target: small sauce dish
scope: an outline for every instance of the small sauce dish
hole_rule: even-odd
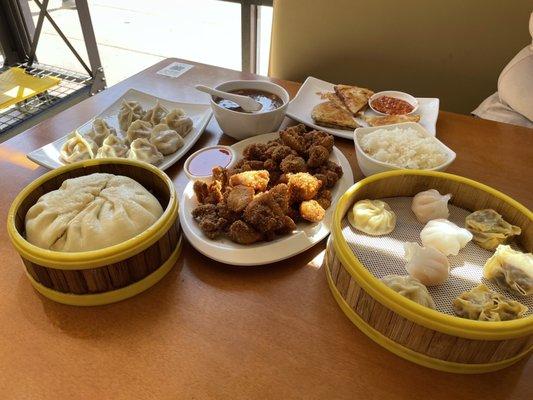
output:
[[[416,98],[409,94],[404,92],[398,91],[381,91],[371,96],[368,102],[371,109],[378,114],[383,115],[408,115],[413,113],[417,111],[419,104]],[[396,106],[402,107],[403,106],[408,106],[404,103],[407,103],[413,108],[409,111],[395,112],[393,108],[389,108]],[[379,98],[382,100],[389,98],[400,100],[399,104],[394,104],[395,101],[391,101],[393,104],[387,104],[387,102],[380,102]],[[378,105],[379,104],[372,104],[377,101],[379,103],[386,103]],[[387,108],[391,109],[387,112]]]
[[[231,166],[236,159],[236,155],[234,151],[231,147],[222,145],[217,145],[201,149],[190,155],[184,163],[184,171],[188,178],[193,181],[198,180],[210,180],[212,177],[212,168],[219,166],[225,168]]]

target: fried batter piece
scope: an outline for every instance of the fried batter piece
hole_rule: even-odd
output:
[[[306,161],[302,157],[293,155],[291,154],[286,157],[281,161],[280,166],[280,170],[284,173],[291,173],[306,172],[307,168]]]
[[[327,209],[330,207],[332,200],[332,195],[330,190],[325,189],[321,189],[315,198],[315,200],[323,207],[321,208]]]
[[[234,187],[229,188],[226,197],[226,204],[229,210],[235,212],[239,212],[243,211],[246,207],[253,199],[255,193],[253,188],[247,186],[239,185]]]
[[[238,220],[232,223],[228,231],[228,235],[232,241],[240,244],[247,245],[252,244],[262,239],[262,235],[257,231],[245,222],[241,220]]]
[[[306,150],[306,145],[304,137],[302,135],[305,131],[305,126],[303,127],[304,131],[299,128],[301,124],[294,127],[290,127],[284,131],[280,131],[279,135],[281,140],[283,144],[289,147],[300,155],[304,155]]]
[[[309,148],[308,152],[309,156],[307,161],[307,165],[312,168],[321,166],[329,160],[330,152],[328,149],[321,145],[314,145]],[[299,172],[301,171],[296,171]]]
[[[200,228],[205,235],[211,239],[215,239],[221,234],[222,234],[228,222],[226,219],[221,217],[218,212],[217,206],[213,204],[204,204],[197,207],[192,211],[192,215],[196,222],[198,222]]]
[[[318,222],[323,219],[325,215],[325,211],[323,207],[315,200],[309,200],[307,201],[303,201],[300,205],[299,210],[302,217],[304,219],[311,222]]]
[[[322,182],[309,173],[297,173],[295,174],[287,174],[288,180],[288,186],[291,202],[299,202],[313,199],[317,194],[322,184]]]
[[[257,191],[265,191],[267,187],[269,180],[269,172],[266,170],[254,170],[252,171],[247,171],[243,172],[230,176],[229,180],[230,186],[237,186],[241,185],[250,187]]]
[[[315,145],[319,145],[324,147],[330,152],[333,150],[334,140],[333,136],[326,132],[314,130],[313,131],[307,132],[303,134],[308,148]]]
[[[272,151],[270,155],[270,157],[274,162],[279,163],[285,158],[290,155],[297,155],[296,151],[295,151],[290,147],[289,146],[280,144],[280,145],[272,147]]]
[[[200,204],[217,204],[223,200],[222,185],[220,181],[216,180],[208,184],[208,183],[201,181],[195,181],[193,185],[193,189]]]
[[[319,167],[314,169],[310,172],[318,179],[328,188],[334,187],[338,180],[342,177],[343,173],[342,168],[333,161],[328,160],[327,162]]]
[[[254,228],[260,232],[267,235],[266,238],[270,238],[273,233],[283,228],[284,224],[284,219],[285,213],[274,195],[270,191],[256,195],[254,199],[246,208],[243,215],[244,220]]]
[[[243,157],[248,160],[257,160],[264,161],[266,158],[266,151],[268,147],[268,145],[264,143],[252,143],[245,148],[243,152]]]

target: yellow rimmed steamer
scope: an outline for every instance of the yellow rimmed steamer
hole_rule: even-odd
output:
[[[479,373],[497,370],[508,366],[529,355],[533,347],[533,316],[531,308],[526,316],[517,320],[498,322],[472,321],[422,306],[402,296],[382,283],[358,257],[348,243],[342,230],[343,220],[355,201],[366,199],[378,199],[410,197],[426,189],[436,189],[441,193],[452,193],[452,205],[471,211],[492,207],[509,222],[522,228],[522,234],[516,239],[524,251],[531,252],[533,245],[533,213],[525,207],[507,196],[478,182],[454,175],[432,171],[402,170],[376,174],[355,184],[340,199],[335,210],[331,235],[328,241],[324,265],[328,282],[334,297],[342,310],[356,326],[374,341],[401,357],[427,367],[455,373]],[[379,248],[375,250],[377,260],[365,262],[379,262]],[[522,304],[531,304],[531,299],[524,299]],[[472,281],[472,287],[478,284]]]
[[[149,288],[159,281],[175,264],[181,251],[181,237],[178,214],[178,202],[173,184],[167,175],[156,167],[139,161],[124,159],[94,159],[64,166],[44,174],[22,190],[15,199],[8,213],[7,227],[10,238],[15,248],[22,258],[28,278],[37,291],[55,301],[70,305],[87,306],[113,303],[133,296]],[[135,180],[152,193],[160,203],[164,211],[162,216],[150,227],[140,234],[124,242],[98,250],[68,253],[42,249],[29,243],[24,237],[26,213],[43,194],[59,188],[64,180],[91,174],[94,173],[107,173],[126,176]]]

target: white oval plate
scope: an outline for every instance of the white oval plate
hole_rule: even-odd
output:
[[[179,160],[196,142],[200,137],[211,118],[212,112],[210,105],[204,104],[183,103],[162,99],[154,96],[134,89],[130,89],[101,113],[76,129],[82,134],[87,134],[92,128],[92,123],[95,118],[103,118],[110,126],[114,127],[122,137],[125,133],[119,127],[117,117],[121,104],[123,100],[138,101],[145,110],[151,108],[158,100],[166,109],[182,108],[193,121],[193,128],[184,138],[184,145],[174,153],[164,156],[163,160],[155,166],[164,171]],[[68,137],[68,133],[59,139],[31,152],[27,156],[30,160],[40,165],[50,169],[54,169],[64,165],[60,158],[60,150]]]
[[[324,219],[317,223],[298,223],[296,231],[289,235],[281,236],[271,242],[260,242],[250,245],[240,245],[226,238],[211,240],[204,235],[190,213],[198,204],[193,189],[193,182],[189,182],[184,191],[180,203],[180,221],[184,234],[192,245],[201,253],[217,261],[227,264],[242,266],[262,265],[276,262],[296,255],[305,251],[326,237],[330,232],[330,226],[336,202],[339,198],[354,182],[352,171],[349,162],[339,149],[334,146],[330,159],[340,165],[344,173],[332,191],[332,204],[326,211]],[[232,146],[240,160],[244,148],[251,143],[265,143],[278,137],[278,132],[256,136],[239,142]]]
[[[323,127],[315,124],[311,116],[311,112],[316,105],[325,101],[321,99],[317,92],[322,92],[333,91],[334,84],[312,77],[308,77],[300,88],[295,98],[289,104],[287,112],[287,116],[291,118],[315,129],[325,131],[335,136],[352,140],[354,129],[345,130]],[[439,98],[416,98],[419,107],[416,113],[421,115],[420,124],[435,137],[436,132],[436,126],[439,110]],[[370,126],[360,118],[356,118],[356,122],[362,127],[366,127]],[[368,107],[364,115],[373,116],[379,115]]]

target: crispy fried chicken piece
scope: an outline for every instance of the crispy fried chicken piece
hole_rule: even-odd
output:
[[[211,239],[214,239],[220,235],[223,231],[227,225],[228,221],[220,216],[219,215],[216,205],[212,204],[204,204],[197,207],[192,211],[192,215],[194,219],[198,222],[200,228],[205,235]]]
[[[290,147],[286,145],[281,145],[274,147],[272,152],[270,158],[276,162],[279,163],[285,158],[289,155],[297,155],[297,153]]]
[[[287,174],[288,178],[288,185],[290,196],[291,202],[299,202],[313,199],[317,194],[320,188],[322,183],[315,177],[308,173],[297,173],[295,174]]]
[[[308,155],[309,157],[306,164],[310,167],[318,167],[322,165],[328,161],[330,153],[324,146],[320,145],[314,145],[309,148]]]
[[[269,180],[269,172],[266,170],[258,170],[256,171],[247,171],[243,172],[230,176],[229,180],[230,186],[237,186],[241,185],[250,187],[257,191],[265,191],[267,187]]]
[[[226,187],[228,183],[228,170],[222,167],[218,166],[212,169],[212,176],[214,180],[221,182],[221,190],[223,191]]]
[[[331,205],[332,199],[332,195],[330,190],[325,189],[321,189],[315,198],[316,201],[321,205],[323,209],[328,209]]]
[[[214,182],[207,183],[203,181],[195,181],[193,185],[193,189],[196,195],[198,202],[202,204],[217,204],[223,200],[222,185],[220,181],[215,180]]]
[[[282,224],[281,228],[280,228],[275,232],[282,235],[290,233],[296,229],[296,224],[292,218],[288,215],[284,215],[281,220]]]
[[[334,139],[332,135],[331,135],[326,132],[315,130],[303,134],[308,148],[315,145],[320,145],[326,148],[330,152],[332,151],[334,143]]]
[[[266,151],[268,147],[268,145],[264,143],[253,143],[249,145],[244,149],[243,154],[244,158],[248,160],[258,160],[263,161],[267,158],[266,155]]]
[[[280,166],[281,171],[285,173],[290,173],[307,172],[307,166],[305,160],[301,157],[290,154],[281,161]]]
[[[289,147],[293,150],[302,155],[305,154],[306,146],[305,140],[303,136],[296,130],[291,130],[290,128],[284,131],[280,131],[279,134],[283,144]]]
[[[299,210],[302,217],[306,220],[312,222],[318,222],[322,220],[325,215],[325,211],[323,207],[315,200],[309,200],[307,201],[303,201],[300,205]]]
[[[269,172],[274,171],[278,169],[278,163],[271,158],[268,159],[263,163],[264,169],[268,170]]]
[[[283,213],[287,213],[289,206],[289,190],[287,185],[282,183],[275,186],[269,190],[270,195],[272,196],[274,201],[278,204],[280,208]]]
[[[254,243],[262,239],[262,235],[257,231],[245,222],[241,220],[236,220],[238,221],[233,222],[228,231],[228,235],[232,241],[241,244],[246,245]]]
[[[317,168],[313,169],[313,174],[317,179],[321,180],[325,184],[327,188],[332,188],[342,176],[343,174],[342,168],[333,161],[328,160],[326,163]]]
[[[253,199],[255,193],[253,188],[247,186],[239,185],[228,189],[230,189],[226,197],[226,204],[229,209],[234,212],[239,212],[243,211],[246,207]]]
[[[279,204],[275,196],[270,191],[256,195],[254,199],[246,208],[243,215],[244,220],[261,233],[267,234],[266,239],[270,238],[270,233],[274,233],[284,226],[283,218],[285,214]]]

